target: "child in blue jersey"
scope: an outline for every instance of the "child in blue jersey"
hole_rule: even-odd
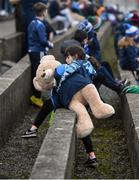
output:
[[[95,77],[93,82],[97,89],[99,89],[101,84],[103,84],[113,90],[119,94],[121,94],[123,89],[129,82],[127,79],[119,81],[115,80],[111,72],[112,72],[111,69],[107,63],[103,64],[100,64],[94,56],[90,56],[88,52],[90,51],[88,46],[83,46],[88,44],[88,36],[86,32],[81,30],[77,30],[75,33],[74,38],[76,39],[68,40],[64,41],[61,47],[61,51],[64,56],[65,52],[65,49],[74,45],[72,44],[74,43],[78,44],[78,42],[80,43],[79,45],[83,47],[86,54],[86,58],[88,58],[88,59],[91,63],[95,69],[97,73],[97,75]],[[96,65],[97,63],[97,67]]]
[[[66,52],[66,60],[67,64],[64,64],[57,67],[55,71],[55,77],[57,81],[57,86],[53,88],[51,98],[47,100],[46,101],[35,119],[30,129],[28,129],[22,137],[25,138],[36,137],[37,135],[37,130],[44,120],[47,115],[53,110],[64,107],[67,108],[71,100],[75,93],[84,87],[88,84],[91,84],[94,77],[96,73],[94,69],[89,61],[84,60],[85,56],[84,52],[82,48],[78,46],[75,46],[68,48]],[[97,163],[96,157],[93,149],[93,145],[90,137],[89,135],[81,139],[82,140],[86,150],[87,156],[88,154],[88,159],[86,163],[86,166],[92,167],[96,167]]]
[[[28,27],[28,51],[30,59],[31,65],[31,69],[32,81],[36,74],[36,71],[40,62],[41,57],[46,54],[46,50],[47,48],[51,48],[53,47],[53,43],[49,42],[47,38],[47,31],[45,21],[44,21],[47,14],[47,7],[44,3],[38,2],[33,7],[36,15],[34,19],[31,22]],[[40,107],[43,105],[43,101],[39,98],[41,98],[41,93],[36,90],[32,83],[33,95],[32,97],[31,95],[31,102],[36,105]]]
[[[137,27],[133,26],[130,26],[125,32],[125,36],[119,40],[118,44],[119,48],[119,55],[120,65],[123,70],[127,70],[131,71],[138,85],[139,83],[139,70],[138,53],[138,48],[136,43],[134,39],[138,36],[139,32]]]
[[[58,85],[56,88],[57,93],[59,94],[60,100],[64,107],[68,107],[69,104],[74,94],[84,87],[89,84],[92,84],[93,79],[96,74],[96,72],[95,70],[89,61],[85,60],[85,53],[84,56],[76,55],[78,56],[73,55],[77,52],[80,54],[84,51],[81,47],[75,46],[74,46],[67,49],[66,58],[66,62],[69,64],[64,64],[60,66],[55,69],[55,78],[58,83]],[[69,90],[70,88],[70,92]]]

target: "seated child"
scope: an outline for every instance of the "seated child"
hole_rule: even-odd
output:
[[[99,89],[100,85],[102,84],[111,89],[115,91],[116,93],[121,94],[124,87],[129,84],[129,81],[127,79],[120,81],[115,80],[115,79],[111,74],[111,72],[108,67],[108,65],[106,69],[106,63],[105,66],[98,61],[97,61],[95,57],[87,55],[86,55],[86,59],[88,59],[91,63],[95,69],[97,73],[95,77],[93,82],[97,89]],[[83,31],[79,30],[76,31],[76,39],[76,40],[73,39],[64,41],[62,45],[61,46],[61,52],[64,56],[66,55],[65,52],[68,47],[72,47],[70,48],[73,49],[73,43],[77,45],[79,41],[81,44],[79,44],[80,46],[83,44],[80,42],[84,42],[84,44],[87,40],[87,33]],[[77,38],[78,35],[81,35],[79,40],[79,38]],[[86,53],[86,51],[84,52]]]

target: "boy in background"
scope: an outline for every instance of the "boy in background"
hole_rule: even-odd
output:
[[[40,62],[41,57],[47,54],[48,47],[49,48],[53,48],[53,43],[49,42],[47,38],[47,30],[45,22],[45,18],[47,15],[47,8],[46,4],[39,2],[35,4],[34,3],[33,9],[34,7],[35,15],[36,15],[34,19],[31,22],[28,27],[28,51],[31,64],[31,68],[32,86],[33,94],[30,99],[32,103],[42,108],[43,102],[41,98],[41,93],[36,90],[33,85],[33,78],[35,77],[36,73],[36,71]]]

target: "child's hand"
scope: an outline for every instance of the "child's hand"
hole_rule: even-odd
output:
[[[48,45],[50,49],[54,48],[54,44],[52,42],[48,41]]]

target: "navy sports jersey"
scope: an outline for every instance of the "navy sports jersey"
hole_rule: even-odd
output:
[[[43,20],[41,20],[37,18],[36,18],[29,24],[28,29],[28,44],[29,48],[28,46],[29,50],[27,51],[32,52],[45,52],[45,48],[48,47],[49,47],[48,39],[47,38],[46,25]]]
[[[58,94],[59,96],[60,103],[59,104],[61,104],[65,107],[69,107],[68,106],[74,94],[83,88],[87,85],[92,83],[93,77],[95,76],[96,72],[90,62],[85,60],[74,60],[70,65],[64,64],[57,67],[55,71],[55,77],[58,84],[56,88],[56,92],[53,92],[52,95],[54,96]],[[54,97],[54,101],[58,99]],[[59,103],[55,102],[55,104],[57,104]]]

